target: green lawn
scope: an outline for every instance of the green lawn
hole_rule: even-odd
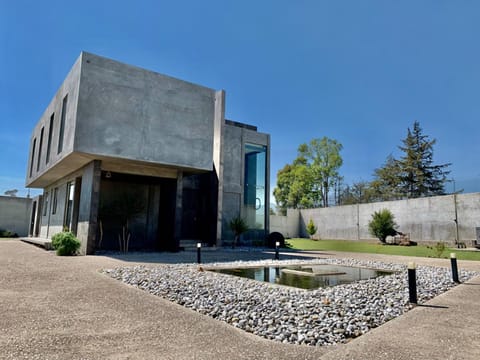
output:
[[[379,243],[375,243],[360,241],[336,240],[315,240],[297,238],[285,240],[287,245],[292,249],[299,250],[322,250],[341,251],[367,253],[424,257],[438,257],[438,253],[434,246],[430,247],[420,245],[407,247],[405,246],[387,245],[383,245]],[[440,257],[449,259],[451,251],[457,253],[457,259],[464,260],[475,260],[480,261],[480,251],[466,251],[453,248],[446,248]]]

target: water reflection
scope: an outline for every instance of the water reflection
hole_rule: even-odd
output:
[[[324,264],[326,265],[308,265],[259,267],[241,268],[219,269],[211,270],[213,271],[236,276],[243,277],[266,282],[273,283],[306,289],[313,289],[351,283],[357,281],[392,274],[388,271],[356,267]]]

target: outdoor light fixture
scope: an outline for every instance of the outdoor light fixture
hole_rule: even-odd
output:
[[[279,250],[280,242],[276,241],[278,242],[275,242],[275,260],[279,260]]]
[[[202,244],[200,243],[201,242],[197,243],[197,263],[201,264],[201,248]]]
[[[417,300],[416,279],[416,266],[415,262],[409,262],[408,265],[408,276],[409,296],[409,302],[413,304],[417,304]]]
[[[455,283],[459,283],[458,270],[456,255],[456,253],[451,253],[450,255],[452,274],[452,279]]]

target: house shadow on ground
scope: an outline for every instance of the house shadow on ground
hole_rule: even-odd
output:
[[[124,262],[141,263],[176,264],[189,263],[197,263],[197,250],[185,250],[177,252],[144,252],[138,251],[126,253],[110,251],[97,251],[95,255],[113,258]],[[274,260],[275,256],[275,250],[271,249],[249,249],[251,248],[228,249],[222,248],[213,250],[209,248],[201,250],[201,262],[206,263],[244,261],[267,260]],[[304,254],[295,251],[280,249],[280,260],[286,260],[290,259],[301,260],[306,260],[314,258],[311,254]],[[316,253],[315,259],[322,257],[322,253]]]

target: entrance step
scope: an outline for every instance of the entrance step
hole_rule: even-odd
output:
[[[46,249],[47,250],[52,250],[52,244],[50,239],[35,237],[23,237],[19,239],[24,242],[25,242],[42,247]]]
[[[201,240],[183,239],[181,239],[179,245],[181,249],[186,250],[196,250],[197,248],[197,243],[201,242]],[[207,244],[203,243],[202,244],[202,251],[207,250],[213,250],[216,248],[214,247],[209,247]]]

